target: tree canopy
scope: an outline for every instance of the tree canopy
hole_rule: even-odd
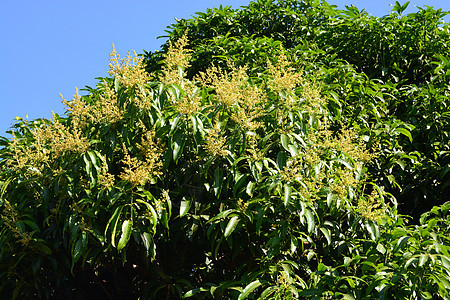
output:
[[[11,138],[1,138],[0,161],[0,294],[10,299],[27,298],[194,299],[295,299],[450,298],[450,160],[449,147],[450,27],[441,20],[446,13],[429,7],[407,15],[402,15],[408,4],[396,4],[388,16],[375,18],[351,5],[342,11],[322,0],[257,0],[238,10],[227,7],[215,8],[168,26],[168,40],[158,52],[130,53],[122,58],[112,49],[108,77],[100,78],[96,87],[86,87],[87,96],[76,92],[72,100],[64,100],[67,110],[63,116],[54,114],[53,119],[19,120],[10,132]]]

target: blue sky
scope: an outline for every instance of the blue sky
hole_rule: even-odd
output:
[[[104,0],[40,0],[1,0],[0,19],[0,135],[5,136],[16,116],[33,119],[42,117],[51,118],[51,111],[61,114],[65,111],[58,93],[62,93],[66,99],[71,99],[76,87],[95,86],[96,77],[107,76],[109,53],[114,42],[117,51],[123,56],[131,49],[141,54],[144,50],[157,50],[164,40],[156,38],[165,34],[166,26],[174,22],[174,18],[189,18],[197,12],[221,5],[236,7],[248,5],[250,0],[133,0],[126,1]],[[395,0],[329,0],[328,3],[337,5],[342,8],[346,5],[353,4],[360,9],[364,9],[374,16],[381,16],[388,14]],[[417,11],[414,5],[422,7],[426,5],[450,11],[450,0],[412,0],[406,13]],[[449,15],[445,21],[450,22]]]

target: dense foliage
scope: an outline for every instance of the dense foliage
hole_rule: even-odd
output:
[[[416,13],[402,15],[409,2],[402,6],[397,2],[390,14],[382,18],[374,17],[352,5],[342,12],[324,1],[309,1],[287,0],[276,1],[254,1],[240,10],[234,10],[229,7],[209,10],[205,13],[198,13],[194,18],[180,21],[170,27],[169,38],[174,40],[187,33],[193,53],[192,65],[189,71],[190,77],[208,68],[212,63],[226,68],[226,61],[231,60],[239,64],[250,64],[255,74],[264,69],[267,58],[272,57],[278,43],[282,43],[304,67],[306,72],[311,72],[323,82],[323,94],[331,98],[330,109],[336,117],[337,121],[351,124],[355,122],[364,127],[386,131],[384,152],[372,171],[398,200],[401,213],[412,215],[417,223],[421,214],[448,200],[450,195],[449,114],[448,99],[450,95],[450,28],[441,19],[448,13],[430,7],[422,8]],[[149,71],[157,69],[161,53],[146,53]],[[401,131],[403,136],[390,141],[392,131]]]
[[[212,299],[343,299],[419,299],[450,298],[450,183],[448,105],[450,89],[449,24],[440,24],[443,12],[429,8],[403,17],[404,6],[397,3],[390,15],[378,19],[351,7],[342,12],[322,1],[258,1],[237,11],[227,7],[211,10],[169,26],[169,39],[160,52],[121,57],[112,50],[109,77],[101,79],[95,88],[87,88],[88,94],[64,102],[68,110],[64,116],[54,115],[52,120],[17,120],[10,137],[1,139],[0,159],[0,295],[4,298]]]

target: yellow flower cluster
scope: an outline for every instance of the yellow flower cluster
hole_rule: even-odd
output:
[[[241,94],[242,96],[239,100],[235,108],[236,112],[231,117],[236,123],[240,124],[244,131],[254,131],[263,125],[261,123],[255,120],[260,117],[264,114],[262,102],[264,101],[266,96],[262,90],[255,86],[248,86],[244,89],[243,89]]]
[[[79,153],[83,153],[89,149],[89,142],[87,138],[83,136],[81,131],[75,127],[69,127],[59,122],[54,114],[53,121],[49,124],[43,125],[37,128],[32,131],[33,138],[33,142],[28,145],[23,144],[14,135],[11,144],[11,152],[13,159],[9,161],[8,166],[12,168],[22,169],[26,167],[26,174],[42,174],[45,167],[49,167],[50,162],[63,156],[66,152]]]
[[[145,138],[141,138],[141,143],[138,147],[142,158],[134,157],[136,156],[131,157],[130,153],[123,143],[123,147],[124,157],[122,161],[125,166],[120,176],[121,179],[129,182],[133,185],[143,185],[150,179],[162,174],[161,170],[163,164],[161,160],[162,152],[159,147],[157,142],[154,139],[154,132],[148,132]]]
[[[229,73],[225,72],[219,67],[213,66],[206,71],[206,73],[201,72],[198,80],[202,82],[204,86],[213,88],[215,90],[216,96],[217,101],[228,107],[239,102],[243,98],[242,92],[247,84],[246,85],[247,73],[247,68],[243,67],[232,68],[232,71]]]
[[[247,151],[250,155],[252,161],[254,161],[254,162],[263,160],[264,156],[264,152],[258,147],[258,136],[255,134],[249,132],[246,136],[247,140]]]
[[[348,199],[350,186],[354,188],[362,184],[364,178],[358,178],[357,172],[357,168],[371,160],[375,155],[366,148],[353,129],[343,128],[337,136],[333,136],[332,132],[327,126],[323,126],[307,134],[305,139],[305,143],[296,155],[289,160],[286,167],[281,170],[281,177],[284,181],[291,182],[297,181],[301,183],[299,188],[302,195],[305,199],[313,200],[316,199],[315,192],[324,187],[329,188],[339,199]],[[346,165],[342,165],[338,162],[324,163],[330,157],[341,157],[345,160],[347,156],[351,158]]]
[[[225,149],[226,139],[223,135],[220,129],[219,123],[216,123],[214,127],[210,129],[207,135],[206,136],[206,143],[204,146],[208,154],[215,157],[223,157],[227,155],[227,151]]]
[[[284,92],[290,93],[293,92],[297,85],[302,82],[302,70],[295,70],[287,58],[285,51],[281,49],[280,53],[276,60],[276,64],[273,64],[268,60],[267,67],[270,78],[267,85],[271,90],[279,93]]]
[[[128,88],[132,88],[137,86],[141,86],[149,81],[149,76],[145,69],[142,58],[138,56],[134,50],[132,55],[128,52],[127,56],[121,59],[115,48],[113,43],[113,49],[110,53],[110,63],[109,65],[110,69],[108,72],[110,76],[114,76],[120,83],[122,85]]]
[[[360,215],[365,218],[371,220],[375,221],[379,221],[386,213],[386,208],[382,207],[379,193],[374,189],[371,194],[366,197],[359,197],[357,205],[357,210]]]
[[[66,107],[67,112],[71,115],[72,127],[83,129],[89,124],[112,124],[119,121],[123,118],[124,112],[119,106],[116,94],[112,87],[110,87],[106,82],[102,85],[101,89],[103,93],[99,96],[99,100],[92,105],[89,105],[81,99],[77,88],[72,101],[65,100],[62,95],[60,95]]]
[[[169,48],[166,54],[164,54],[164,60],[165,64],[162,69],[162,74],[159,79],[162,82],[167,85],[175,84],[179,84],[183,81],[184,77],[183,71],[190,66],[190,54],[191,50],[185,48],[188,44],[187,34],[186,33],[174,43],[169,40]]]
[[[12,232],[14,236],[22,245],[23,246],[27,246],[31,240],[32,236],[33,235],[27,232],[22,232],[16,225],[16,224],[19,220],[19,218],[18,214],[16,210],[7,199],[2,199],[3,201],[3,212],[1,215],[2,220],[4,220],[4,223],[7,228]]]
[[[164,54],[165,63],[162,69],[162,73],[159,78],[160,81],[167,85],[177,84],[183,89],[179,94],[173,90],[169,89],[168,94],[176,110],[180,113],[186,115],[192,115],[198,113],[201,109],[201,96],[198,95],[199,89],[192,81],[185,79],[185,69],[189,67],[190,54],[191,50],[186,49],[188,42],[187,35],[185,34],[179,39],[175,43],[169,42],[169,48],[166,54]]]
[[[240,198],[239,198],[237,202],[237,206],[238,208],[241,212],[245,212],[248,208],[249,204]]]
[[[306,80],[302,81],[301,86],[301,95],[303,99],[304,103],[303,104],[307,112],[311,115],[315,115],[322,116],[324,112],[324,108],[326,104],[326,100],[321,96],[321,86],[316,80],[312,79],[313,80]]]
[[[266,99],[266,93],[258,87],[248,83],[247,67],[233,67],[230,73],[225,72],[220,68],[216,67],[212,67],[204,73],[201,73],[198,79],[203,85],[214,89],[216,94],[216,100],[232,111],[231,118],[242,127],[243,131],[254,131],[260,127],[261,123],[255,120],[259,117],[263,115],[262,110],[263,106],[262,104]]]
[[[108,168],[106,163],[103,163],[101,167],[100,172],[98,175],[99,181],[100,186],[105,189],[109,189],[110,188],[114,185],[115,181],[115,179],[114,175],[113,175],[108,172]]]
[[[174,104],[176,110],[180,113],[186,115],[192,115],[198,113],[201,109],[201,97],[202,96],[198,95],[199,91],[198,87],[190,81],[184,81],[182,86],[184,91],[177,96],[176,96],[171,93],[170,95]]]

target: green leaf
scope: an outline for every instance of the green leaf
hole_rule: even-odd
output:
[[[241,174],[236,181],[233,188],[233,195],[236,199],[236,197],[241,189],[245,183],[248,176],[247,174]]]
[[[132,220],[125,220],[122,224],[122,233],[118,243],[117,248],[119,251],[125,247],[129,240],[131,235],[133,223]]]
[[[82,240],[80,238],[75,244],[75,245],[72,252],[72,267],[78,261],[81,256],[83,248]]]
[[[250,294],[253,291],[260,286],[261,286],[262,282],[261,280],[255,280],[247,285],[240,294],[238,298],[238,300],[240,300],[247,299],[247,298]]]
[[[281,137],[281,143],[284,149],[288,151],[289,151],[289,137],[285,134],[281,134],[280,139]]]
[[[428,254],[421,254],[419,258],[419,267],[421,267],[427,262],[429,257]]]
[[[290,249],[291,253],[295,253],[296,250],[298,245],[298,241],[296,237],[292,236],[291,237]]]
[[[409,138],[409,139],[412,144],[413,139],[412,138],[411,132],[404,128],[396,128],[395,131],[396,132],[400,133],[404,135]]]
[[[446,255],[441,255],[443,256],[440,256],[442,263],[447,270],[450,270],[450,258],[445,256]]]
[[[350,170],[354,169],[353,168],[349,162],[343,159],[339,158],[338,158],[334,160],[342,164]]]
[[[166,209],[163,209],[161,212],[160,221],[161,219],[161,224],[168,230],[169,230],[169,226],[168,221],[169,221],[169,217],[167,213]]]
[[[288,151],[289,151],[292,157],[295,157],[296,156],[298,152],[298,148],[297,147],[293,145],[289,145],[288,147]]]
[[[405,264],[405,268],[407,269],[410,265],[418,262],[420,260],[418,260],[416,255],[414,256],[409,259],[408,260]]]
[[[224,237],[227,238],[228,238],[235,229],[239,222],[240,221],[239,216],[233,216],[229,221],[227,225],[224,233]]]
[[[348,267],[352,260],[350,257],[345,257],[344,260],[344,266],[347,267]]]
[[[188,197],[183,197],[183,199],[180,203],[180,217],[181,217],[185,216],[188,212],[191,206],[192,200],[192,198]]]
[[[214,174],[214,188],[213,186],[214,193],[216,197],[219,197],[221,191],[224,178],[223,177],[223,173],[220,168],[216,168]]]
[[[98,159],[97,158],[98,152],[96,152],[89,150],[88,152],[87,150],[88,157],[89,155],[90,160],[97,171],[99,171],[101,168],[98,163]]]
[[[385,254],[386,252],[386,248],[380,243],[379,243],[376,248],[378,251],[379,252],[382,254]]]
[[[288,206],[289,202],[290,202],[292,191],[292,187],[290,185],[286,184],[284,186],[284,205],[285,207]]]
[[[260,300],[264,300],[269,299],[268,296],[269,296],[280,289],[278,286],[271,286],[267,288],[261,293],[261,296],[257,299]]]
[[[317,296],[322,295],[325,291],[326,290],[318,289],[308,289],[301,291],[298,295],[299,297],[312,296]]]
[[[142,241],[143,239],[144,246],[146,249],[148,254],[153,258],[155,258],[156,254],[156,245],[151,234],[147,232],[145,232],[141,234]]]
[[[277,155],[277,165],[280,170],[284,170],[283,169],[286,165],[287,160],[287,156],[285,151],[280,151]]]
[[[188,298],[193,296],[201,292],[205,292],[209,291],[209,289],[201,287],[202,288],[197,288],[187,291],[183,296],[183,298]]]
[[[144,204],[150,212],[151,220],[154,228],[157,225],[158,221],[158,215],[156,211],[153,207],[152,205],[147,202],[140,199],[136,199],[136,202]]]
[[[320,231],[323,233],[327,240],[328,245],[332,244],[331,243],[331,234],[329,229],[324,227],[320,227]]]
[[[178,133],[180,134],[176,134],[176,136],[175,140],[173,144],[173,159],[175,163],[176,163],[181,155],[183,149],[185,145],[186,139],[184,138],[184,134]]]
[[[234,209],[229,209],[224,211],[223,211],[218,214],[207,222],[207,223],[211,223],[219,219],[224,218],[225,218],[230,214],[234,212],[238,212]]]
[[[120,206],[118,207],[117,207],[111,218],[109,220],[106,227],[105,232],[105,237],[111,222],[112,224],[112,230],[111,239],[111,243],[115,248],[115,238],[116,230],[120,215],[124,206]]]
[[[310,233],[314,230],[315,224],[314,217],[313,213],[309,210],[307,209],[305,212],[305,216],[307,220],[307,227],[308,233]]]
[[[411,237],[407,236],[404,236],[400,238],[399,239],[397,243],[397,246],[395,251],[401,250],[403,246],[408,240]]]
[[[371,222],[366,222],[366,228],[367,230],[370,234],[372,240],[375,241],[379,238],[380,235],[378,226],[375,223]]]
[[[31,244],[33,248],[39,251],[48,255],[52,255],[52,250],[47,246],[43,240],[37,240],[39,241],[34,240],[33,239]]]
[[[18,297],[22,288],[22,286],[25,284],[21,282],[18,282],[13,291],[12,298],[12,300],[14,300],[18,299]]]

